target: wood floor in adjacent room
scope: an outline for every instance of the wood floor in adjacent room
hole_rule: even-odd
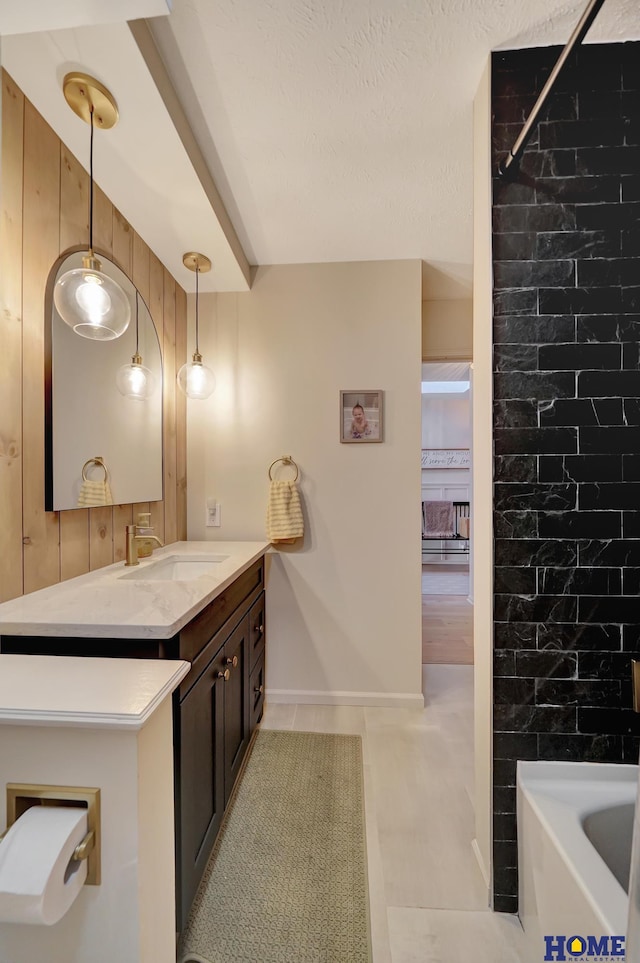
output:
[[[422,569],[422,664],[448,664],[473,665],[473,608],[468,599],[469,591],[469,576],[467,567],[440,565],[424,565]]]

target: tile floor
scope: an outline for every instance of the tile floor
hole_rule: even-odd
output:
[[[470,844],[474,836],[473,801],[473,667],[462,665],[424,665],[425,710],[293,705],[268,705],[262,723],[263,727],[312,731],[356,733],[363,737],[363,746],[373,963],[527,963],[522,932],[516,917],[491,913],[487,907],[486,887]]]

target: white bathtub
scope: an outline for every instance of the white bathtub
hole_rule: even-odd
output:
[[[628,890],[634,812],[638,781],[638,766],[598,763],[522,762],[518,763],[517,785],[519,889],[519,912],[532,962],[544,960],[546,950],[544,936],[624,936],[627,930]]]

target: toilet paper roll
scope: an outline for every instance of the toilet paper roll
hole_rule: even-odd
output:
[[[87,809],[46,806],[35,806],[30,808],[13,824],[0,844],[0,922],[50,925],[59,921],[71,906],[83,886],[87,873],[87,861],[71,861],[74,850],[87,834]]]

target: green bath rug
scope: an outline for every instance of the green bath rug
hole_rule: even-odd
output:
[[[258,733],[204,875],[180,943],[178,959],[181,963],[371,963],[370,944],[361,738],[357,736],[263,730]]]

